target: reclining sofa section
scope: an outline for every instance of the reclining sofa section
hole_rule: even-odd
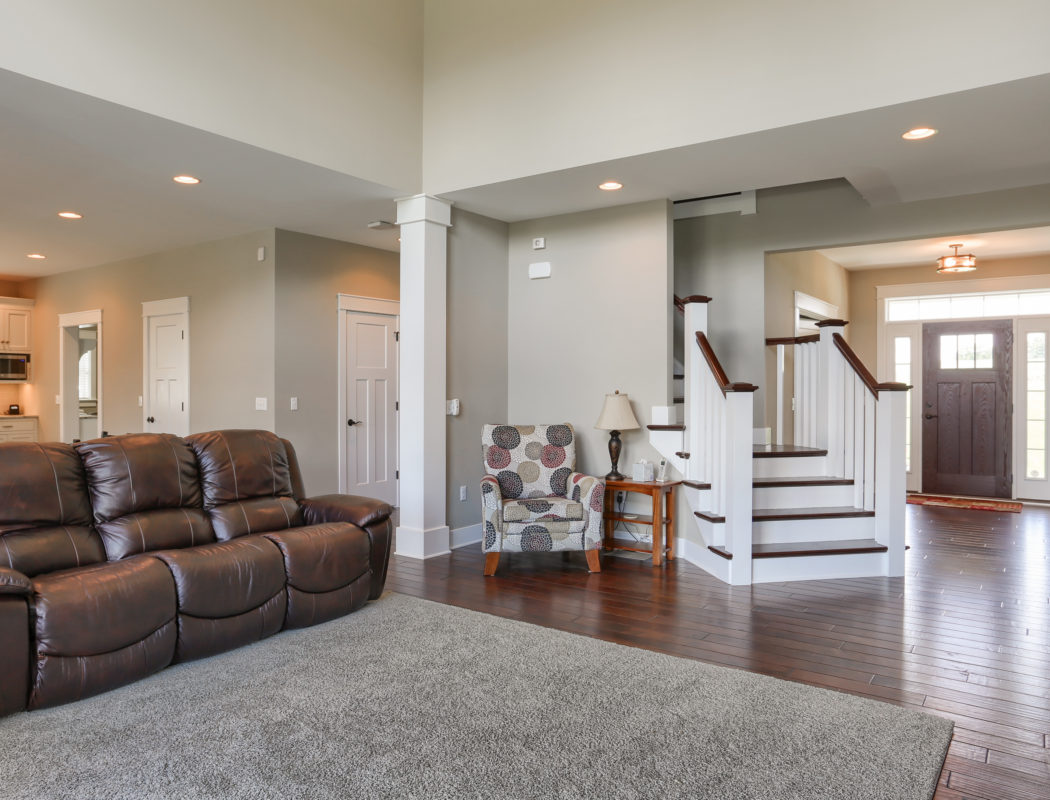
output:
[[[382,593],[391,546],[390,505],[364,497],[332,495],[306,499],[292,444],[266,431],[228,430],[202,433],[185,438],[164,434],[129,434],[71,445],[14,443],[0,445],[0,715],[70,702],[138,680],[174,663],[207,656],[266,638],[283,629],[309,626],[350,613]]]

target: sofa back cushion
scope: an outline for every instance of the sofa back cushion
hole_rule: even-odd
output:
[[[196,457],[185,440],[173,435],[144,433],[109,437],[79,444],[76,448],[84,466],[93,509],[95,524],[104,543],[108,560],[117,560],[140,553],[161,549],[187,547],[216,541],[209,518],[203,511]]]
[[[245,534],[270,532],[302,525],[298,503],[294,498],[291,462],[294,457],[284,442],[271,432],[260,430],[222,430],[191,435],[187,440],[196,455],[200,469],[204,508],[209,512],[216,536],[222,542]]]
[[[82,464],[71,446],[57,443],[0,443],[0,563],[30,576],[105,561],[105,555],[101,541],[91,525],[91,511]]]
[[[567,495],[567,479],[575,468],[575,444],[573,427],[566,423],[554,425],[519,426],[487,424],[483,428],[483,454],[487,473],[498,480],[503,500]]]

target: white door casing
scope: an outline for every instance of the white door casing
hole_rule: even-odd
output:
[[[157,433],[170,433],[182,436],[190,434],[189,417],[189,298],[176,299],[143,303],[143,355],[144,361],[143,410],[143,431]]]
[[[105,429],[103,418],[104,410],[103,336],[102,309],[59,314],[59,361],[60,369],[59,396],[60,441],[68,443],[80,435],[77,370],[78,356],[78,333],[81,325],[97,325],[96,361],[97,385],[96,389],[97,407],[97,423],[99,434]]]
[[[342,492],[372,497],[394,505],[398,504],[398,302],[339,294],[339,409],[339,484]]]

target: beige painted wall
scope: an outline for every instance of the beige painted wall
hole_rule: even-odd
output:
[[[454,208],[448,241],[447,320],[447,396],[461,399],[460,416],[447,417],[447,523],[452,530],[481,523],[479,483],[484,472],[480,443],[482,425],[486,423],[508,421],[508,226],[504,223]],[[467,486],[467,501],[459,500],[459,486]]]
[[[34,316],[34,382],[22,392],[26,412],[41,415],[41,439],[54,441],[59,435],[59,420],[54,398],[59,391],[58,344],[58,314],[101,308],[103,323],[103,352],[104,429],[115,434],[142,430],[142,416],[137,401],[142,392],[142,302],[184,296],[190,296],[190,426],[192,431],[234,427],[274,428],[274,270],[272,257],[261,263],[256,260],[257,247],[264,245],[273,253],[274,231],[266,231],[44,278],[37,280]],[[269,409],[266,413],[253,410],[256,396],[268,397]]]
[[[1050,275],[1050,254],[1018,258],[990,259],[978,258],[978,272],[938,275],[932,265],[881,268],[853,271],[848,272],[851,309],[852,347],[873,372],[877,373],[877,287],[917,283],[943,283],[949,292],[953,283],[980,278],[997,278],[1030,275]]]
[[[838,307],[840,318],[850,320],[850,312],[847,271],[838,264],[815,251],[768,253],[765,259],[765,338],[795,336],[795,291],[800,291]],[[771,387],[765,394],[765,416],[768,425],[775,426],[776,398],[776,347],[766,347],[765,386]],[[787,348],[785,352],[785,411],[784,442],[791,442],[793,435],[793,419],[790,413],[790,397],[793,392],[793,348]],[[851,335],[847,326],[846,339]]]
[[[764,307],[765,255],[771,251],[807,250],[833,246],[954,235],[1050,224],[1050,184],[993,192],[885,206],[871,206],[843,179],[759,191],[756,215],[722,214],[675,222],[675,290],[678,295],[705,294],[714,297],[709,306],[711,340],[731,380],[757,382],[761,387],[756,402],[755,423],[763,426],[767,387],[764,380],[766,351],[763,333],[755,327]]]
[[[671,284],[672,244],[670,234],[670,203],[659,201],[514,223],[510,226],[508,332],[508,421],[517,424],[572,422],[578,434],[577,469],[601,476],[609,471],[608,432],[594,429],[605,395],[617,389],[630,395],[641,429],[624,432],[620,471],[629,471],[630,464],[644,457],[658,463],[660,455],[649,444],[645,425],[651,422],[651,406],[670,403],[672,289]],[[526,275],[529,262],[550,261],[553,269],[550,279],[530,280]],[[533,252],[530,242],[537,236],[547,237],[547,249]]]
[[[422,0],[239,0],[130,3],[125,0],[42,0],[30,3],[4,3],[0,28],[0,67],[408,192],[418,190],[421,169],[422,65]]]
[[[1050,50],[1044,45],[1050,10],[1045,0],[1007,0],[993,5],[980,0],[886,0],[878,4],[821,0],[793,3],[770,0],[718,3],[677,0],[531,0],[517,3],[486,0],[431,0],[425,3],[424,116],[424,190],[440,192],[784,126],[1050,72]],[[953,49],[980,53],[980,58],[939,58],[934,43],[945,41],[945,24],[950,24]]]
[[[399,254],[285,230],[276,230],[275,327],[276,431],[295,445],[309,495],[338,492],[338,440],[344,429],[338,426],[338,316],[336,295],[340,293],[395,300],[399,298]],[[290,411],[290,397],[299,397],[299,411]]]

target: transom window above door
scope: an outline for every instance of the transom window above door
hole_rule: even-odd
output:
[[[1050,291],[1041,290],[1014,292],[1001,292],[981,294],[934,295],[918,297],[905,297],[886,299],[886,321],[931,320],[1021,316],[1046,314],[1050,304]]]
[[[940,369],[989,369],[994,368],[993,358],[994,334],[990,333],[980,333],[976,334],[948,334],[940,336]]]

